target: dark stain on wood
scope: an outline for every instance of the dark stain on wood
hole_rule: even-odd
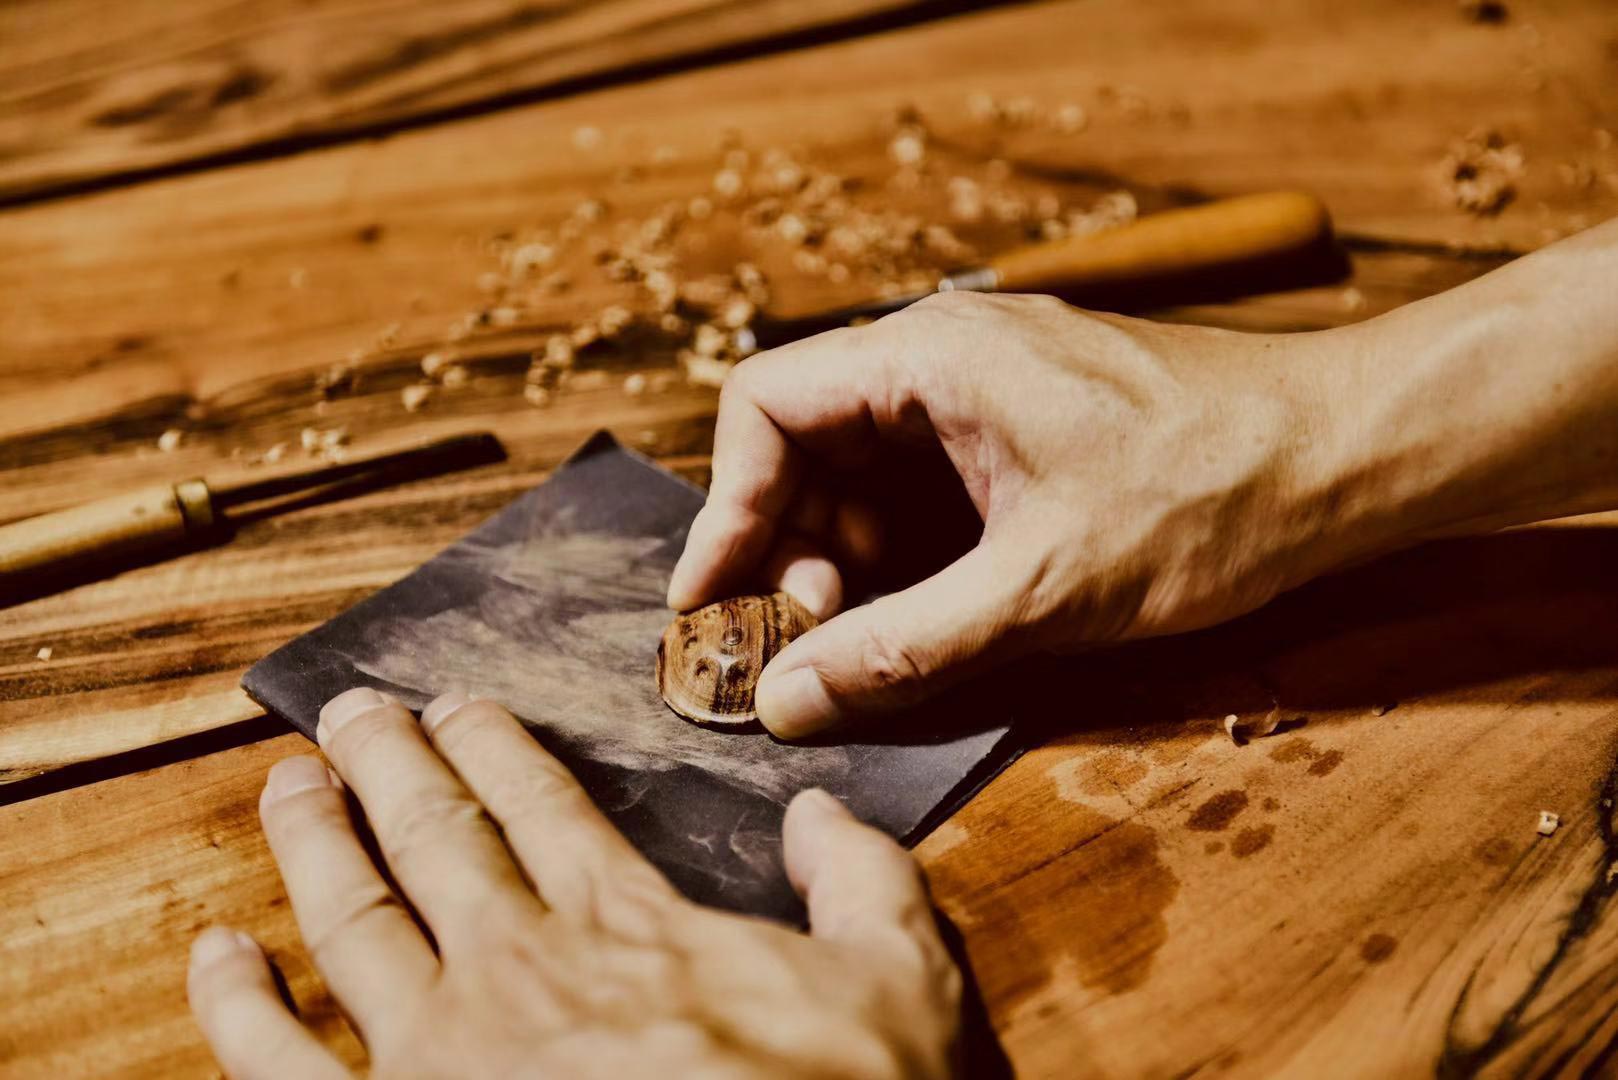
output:
[[[1508,864],[1514,859],[1516,852],[1515,846],[1502,837],[1492,837],[1477,844],[1473,849],[1473,855],[1478,861],[1490,866],[1503,866]]]
[[[1247,793],[1237,788],[1215,794],[1196,808],[1185,823],[1191,830],[1214,832],[1224,830],[1247,807],[1249,800]]]
[[[1084,794],[1094,796],[1115,795],[1132,787],[1146,777],[1150,769],[1150,764],[1136,752],[1118,749],[1106,749],[1088,756],[1083,761],[1076,778],[1080,789]]]
[[[1261,804],[1263,810],[1271,812],[1278,810],[1280,807],[1280,802],[1274,796],[1266,796]]]
[[[1087,986],[1120,995],[1145,983],[1156,953],[1169,938],[1164,913],[1179,892],[1179,880],[1160,859],[1155,831],[1137,822],[1125,821],[1095,840],[1091,857],[1101,871],[1082,889],[1086,894],[1084,921],[1091,931],[1075,941],[1069,953],[1077,964],[1080,980]]]
[[[1269,755],[1272,760],[1283,764],[1306,760],[1313,760],[1317,755],[1317,751],[1309,740],[1301,736],[1297,736],[1270,750]]]
[[[1310,774],[1316,776],[1324,776],[1328,775],[1337,768],[1344,758],[1344,752],[1334,749],[1325,752],[1313,761],[1306,771]]]
[[[1398,943],[1396,939],[1384,933],[1377,933],[1369,936],[1362,942],[1359,950],[1362,958],[1367,964],[1379,964],[1387,960],[1395,952]]]
[[[1223,841],[1215,841],[1207,841],[1204,847],[1204,853],[1207,855],[1215,855],[1224,850],[1225,845]]]
[[[102,127],[121,127],[147,122],[173,114],[193,103],[196,97],[196,87],[176,86],[156,93],[142,100],[112,107],[92,117],[90,123]]]
[[[322,80],[323,89],[332,94],[349,93],[400,72],[468,47],[569,15],[577,5],[559,4],[546,9],[526,5],[517,7],[496,17],[466,23],[435,34],[405,36],[387,47],[334,70]]]
[[[360,243],[369,245],[378,243],[384,235],[384,227],[379,223],[372,222],[363,226],[356,232],[356,238]]]
[[[1033,864],[1004,879],[1004,857],[981,862],[986,853],[963,846],[928,868],[936,889],[960,898],[962,926],[992,925],[1006,928],[985,952],[972,951],[972,966],[994,1018],[1003,1022],[1025,1008],[1032,1012],[1056,1003],[1061,1013],[1086,997],[1079,987],[1115,994],[1131,991],[1147,982],[1156,953],[1168,939],[1167,910],[1179,893],[1180,882],[1161,856],[1157,832],[1138,821],[1116,819],[1081,803],[1051,797],[1043,787],[1038,795],[1060,810],[1059,820],[1028,818],[1026,833],[1014,825],[1006,838],[1017,853],[1010,861]],[[1056,888],[1071,901],[1072,920],[1028,919],[1029,903]]]
[[[275,78],[269,73],[250,66],[243,66],[231,72],[229,76],[215,88],[209,100],[210,107],[220,107],[255,97],[261,94],[273,84]]]
[[[1266,824],[1260,826],[1245,828],[1238,833],[1231,843],[1231,853],[1237,858],[1246,858],[1266,848],[1271,842],[1275,831],[1273,825]]]

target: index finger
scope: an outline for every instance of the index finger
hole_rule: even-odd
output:
[[[708,501],[692,523],[684,551],[671,577],[667,603],[676,610],[687,610],[733,591],[767,556],[781,521],[799,491],[808,454],[841,468],[856,467],[870,458],[882,436],[912,420],[917,404],[909,377],[888,343],[892,335],[878,325],[835,330],[748,359],[734,371],[721,392]]]

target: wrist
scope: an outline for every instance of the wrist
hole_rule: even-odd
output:
[[[1441,536],[1470,534],[1618,505],[1618,319],[1582,292],[1610,275],[1614,246],[1586,242],[1533,255],[1474,283],[1359,325],[1319,334],[1309,385],[1319,433],[1305,473],[1312,496],[1331,508],[1327,529],[1348,561]]]

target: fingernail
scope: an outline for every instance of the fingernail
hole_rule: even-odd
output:
[[[688,580],[692,573],[686,569],[687,561],[683,556],[672,572],[666,594],[666,604],[675,611],[684,611],[695,605]]]
[[[318,758],[311,756],[299,756],[285,759],[277,763],[270,769],[261,798],[261,803],[268,804],[306,790],[333,786],[329,771]]]
[[[783,739],[801,738],[835,725],[841,718],[841,712],[830,697],[817,673],[812,668],[799,668],[774,677],[766,670],[755,691],[755,702],[760,721],[776,736]]]
[[[476,700],[473,695],[459,691],[451,691],[436,698],[425,707],[421,714],[421,724],[429,734],[461,707]]]
[[[331,699],[321,710],[317,730],[317,741],[323,744],[330,738],[346,723],[357,716],[388,704],[389,699],[374,689],[362,686],[348,690]]]
[[[779,588],[794,597],[819,619],[827,619],[835,613],[841,601],[841,581],[835,568],[828,561],[803,559],[792,564],[784,571],[779,581]]]
[[[193,968],[203,968],[229,955],[242,951],[245,947],[242,940],[246,936],[227,927],[215,925],[202,932],[193,942],[190,957],[190,963]]]

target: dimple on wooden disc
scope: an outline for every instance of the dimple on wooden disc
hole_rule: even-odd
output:
[[[742,726],[757,720],[753,694],[763,667],[787,644],[817,624],[815,617],[796,600],[784,593],[736,597],[676,616],[662,636],[657,655],[657,683],[662,698],[677,714],[701,725]]]

